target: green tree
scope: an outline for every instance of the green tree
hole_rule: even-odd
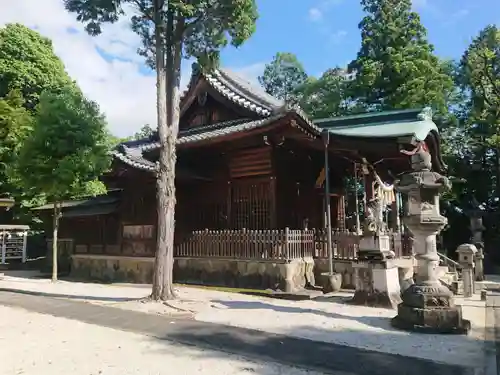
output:
[[[57,281],[57,244],[59,220],[61,213],[61,201],[81,196],[94,195],[105,191],[104,185],[96,179],[109,167],[108,135],[104,118],[101,114],[97,105],[83,97],[77,90],[66,88],[55,93],[49,92],[43,93],[37,106],[33,130],[22,146],[16,166],[16,172],[25,190],[33,196],[44,196],[49,202],[53,202],[53,261],[52,280]]]
[[[303,66],[299,61],[296,56],[292,53],[279,52],[274,57],[271,63],[266,64],[263,75],[258,77],[259,82],[264,88],[267,93],[279,99],[289,102],[296,102],[295,90],[300,86],[305,83],[307,76]]]
[[[146,138],[152,136],[155,132],[153,128],[148,124],[144,124],[139,131],[134,134],[132,138],[136,140],[138,140]]]
[[[15,91],[9,92],[5,98],[0,98],[0,192],[3,194],[9,194],[17,198],[22,193],[18,187],[12,169],[16,162],[16,158],[20,151],[23,143],[29,133],[32,129],[33,121],[31,113],[24,108],[24,101],[19,91]]]
[[[140,53],[156,71],[157,81],[157,127],[160,146],[159,159],[159,170],[157,174],[157,208],[158,216],[155,266],[151,298],[155,300],[165,300],[175,298],[173,286],[174,217],[176,204],[175,187],[176,141],[179,127],[181,58],[195,57],[202,69],[212,69],[219,62],[219,50],[230,43],[234,46],[239,46],[254,33],[257,12],[255,0],[230,0],[218,1],[196,0],[64,0],[66,9],[77,14],[77,19],[86,23],[86,30],[92,35],[100,35],[102,23],[115,22],[124,14],[123,6],[134,7],[134,14],[131,18],[133,30],[141,36],[143,43]]]
[[[411,0],[360,0],[366,15],[359,25],[362,39],[361,46],[356,59],[349,66],[350,71],[355,72],[356,76],[351,93],[352,97],[364,104],[368,110],[379,110],[430,106],[438,113],[447,113],[449,104],[447,100],[449,91],[453,89],[453,81],[445,70],[443,65],[433,53],[433,46],[427,41],[426,30],[420,21],[419,15],[411,10]]]
[[[20,24],[10,24],[0,29],[0,97],[4,97],[13,90],[19,90],[24,98],[28,108],[33,109],[37,103],[39,95],[45,90],[52,90],[74,84],[66,72],[63,63],[54,53],[51,41],[33,30]]]
[[[311,118],[316,119],[344,115],[356,111],[352,104],[348,99],[348,89],[350,81],[347,76],[345,70],[337,67],[326,71],[320,78],[310,77],[301,85],[294,90],[294,94],[298,99],[300,106]]]
[[[468,187],[480,201],[493,203],[492,197],[500,197],[500,31],[495,25],[485,27],[474,40],[465,52],[461,60],[461,83],[467,95],[463,108],[467,134],[471,140],[468,145],[462,144],[462,148],[467,147],[471,152],[471,161],[467,172],[470,183]]]

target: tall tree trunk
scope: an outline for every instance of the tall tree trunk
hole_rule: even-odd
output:
[[[496,146],[494,150],[495,158],[495,173],[496,179],[495,194],[495,198],[500,198],[500,149]]]
[[[167,300],[176,298],[173,286],[174,246],[176,194],[175,189],[176,144],[179,122],[180,71],[182,24],[175,22],[173,13],[168,10],[167,15],[165,34],[157,26],[156,35],[157,90],[158,132],[160,145],[159,168],[157,179],[157,244],[152,293],[151,298],[155,300]],[[166,46],[162,40],[162,34],[166,39]],[[166,66],[164,58],[166,54]],[[159,25],[161,21],[155,24]]]
[[[58,279],[58,247],[57,249],[58,237],[59,222],[60,212],[60,206],[59,202],[55,202],[53,210],[53,230],[52,253],[52,282],[56,282]]]

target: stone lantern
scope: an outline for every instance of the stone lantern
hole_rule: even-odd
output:
[[[444,333],[466,333],[470,327],[470,322],[463,320],[460,306],[455,306],[452,292],[438,280],[436,269],[439,263],[439,257],[436,244],[436,235],[447,225],[447,218],[440,214],[439,203],[439,194],[451,188],[451,184],[447,178],[431,170],[431,156],[424,142],[420,142],[412,152],[403,152],[411,157],[412,171],[403,175],[401,179],[395,183],[395,188],[402,193],[408,195],[408,205],[407,214],[402,220],[414,238],[415,257],[417,261],[417,274],[415,282],[402,293],[402,303],[398,305],[398,314],[392,321],[393,326],[400,329],[426,331]]]

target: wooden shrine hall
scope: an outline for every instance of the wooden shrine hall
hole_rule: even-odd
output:
[[[375,113],[311,121],[302,110],[288,106],[228,70],[219,69],[209,74],[202,73],[195,67],[188,87],[182,98],[180,128],[177,144],[178,159],[176,173],[177,192],[174,277],[178,282],[214,284],[242,287],[284,289],[299,288],[314,281],[314,273],[319,274],[327,268],[325,207],[329,207],[333,231],[333,254],[335,270],[344,274],[344,285],[352,285],[352,262],[356,260],[361,230],[380,184],[390,185],[398,174],[409,169],[409,158],[400,152],[402,148],[411,149],[416,142],[425,142],[432,156],[434,168],[439,171],[445,168],[440,156],[440,140],[437,128],[426,110],[409,110]],[[156,214],[156,188],[155,181],[159,144],[156,136],[122,143],[115,149],[112,170],[102,178],[109,190],[107,195],[63,204],[60,237],[68,249],[72,275],[81,278],[115,281],[150,282],[154,263]],[[394,253],[401,259],[411,255],[411,247],[400,221],[405,206],[397,193],[384,207],[384,217]],[[329,184],[328,194],[324,194],[326,180]],[[325,159],[330,167],[325,170]]]

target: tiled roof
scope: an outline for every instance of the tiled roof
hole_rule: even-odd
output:
[[[191,80],[183,98],[184,101],[192,90],[196,90],[197,84],[202,77],[217,92],[240,107],[248,109],[259,116],[258,120],[246,118],[228,121],[179,131],[177,145],[188,144],[213,139],[265,126],[289,115],[291,119],[290,123],[314,138],[319,136],[321,132],[326,130],[333,135],[351,137],[371,137],[388,138],[411,135],[420,140],[424,140],[431,131],[437,133],[437,127],[432,121],[431,115],[427,109],[390,111],[378,113],[372,113],[311,121],[305,113],[298,107],[292,107],[266,93],[263,89],[257,87],[231,71],[220,68],[208,73],[203,73],[194,65]],[[116,158],[131,166],[153,172],[157,170],[157,164],[148,160],[143,156],[143,152],[150,150],[158,149],[160,145],[157,139],[152,137],[144,139],[120,144],[113,154]]]
[[[270,124],[286,116],[287,112],[257,120],[245,119],[232,120],[186,130],[180,131],[177,141],[177,145],[182,144],[193,143],[216,138],[245,131],[259,128]],[[128,165],[138,168],[151,171],[156,171],[157,164],[145,159],[141,153],[151,150],[157,149],[161,146],[157,140],[150,138],[146,138],[141,140],[126,142],[121,144],[113,153],[114,156]]]
[[[246,80],[237,74],[229,70],[221,68],[216,69],[208,73],[201,73],[200,69],[194,63],[192,76],[187,89],[184,95],[186,95],[193,89],[200,78],[204,77],[206,82],[215,90],[224,97],[236,104],[253,112],[264,117],[280,111],[285,106],[285,102],[275,98],[267,93],[262,89]]]

